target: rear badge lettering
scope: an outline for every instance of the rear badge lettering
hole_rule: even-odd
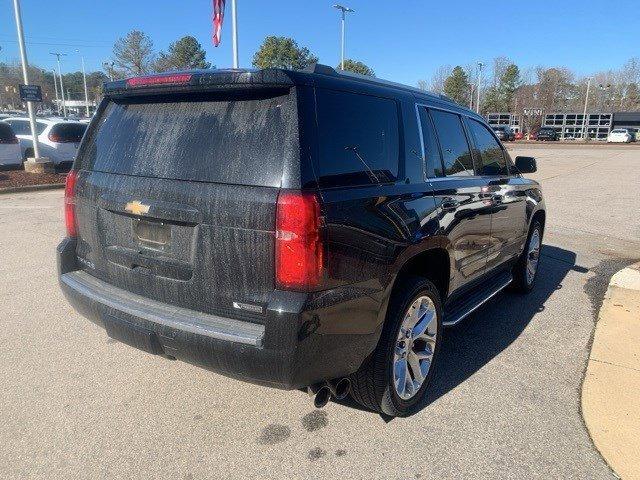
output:
[[[237,309],[239,309],[261,314],[263,313],[263,307],[259,305],[255,305],[237,302],[233,301],[233,307]]]

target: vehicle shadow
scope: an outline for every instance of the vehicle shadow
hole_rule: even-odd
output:
[[[529,295],[516,294],[507,290],[476,311],[457,326],[445,330],[437,367],[428,392],[424,408],[449,392],[473,375],[516,340],[536,314],[544,310],[547,299],[555,292],[562,289],[562,283],[569,271],[574,270],[584,273],[589,270],[575,265],[576,253],[553,246],[544,245],[535,288]],[[352,401],[341,402],[354,408],[363,409]],[[384,421],[391,421],[392,417],[383,416]]]
[[[429,390],[426,405],[430,404],[465,381],[515,341],[531,321],[535,315],[545,309],[545,303],[554,292],[562,289],[562,283],[569,271],[574,270],[584,273],[589,270],[575,265],[576,253],[553,246],[545,245],[542,251],[542,257],[534,290],[527,295],[516,294],[507,290],[471,315],[457,326],[446,331],[440,353],[439,363]]]

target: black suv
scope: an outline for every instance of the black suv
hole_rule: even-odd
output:
[[[545,208],[539,185],[520,174],[536,170],[535,158],[517,157],[514,163],[483,118],[443,97],[389,82],[340,73],[318,64],[303,72],[277,69],[198,71],[134,78],[105,84],[105,97],[83,139],[65,189],[66,238],[58,247],[59,282],[67,298],[81,314],[105,329],[109,336],[148,352],[179,359],[243,380],[286,389],[308,388],[318,406],[349,394],[365,407],[394,416],[408,415],[421,408],[446,327],[457,323],[508,285],[524,293],[534,287],[545,221]]]
[[[535,139],[538,141],[558,141],[558,134],[553,127],[542,127],[535,133]]]
[[[502,141],[515,141],[515,134],[513,130],[509,126],[503,125],[495,126],[492,127],[498,139]]]

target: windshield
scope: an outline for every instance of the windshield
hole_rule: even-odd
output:
[[[297,112],[295,99],[284,89],[276,92],[243,94],[173,95],[113,100],[108,103],[99,121],[97,131],[89,135],[79,155],[81,168],[110,173],[184,180],[253,185],[280,186],[283,164],[288,158],[299,153],[297,145]]]

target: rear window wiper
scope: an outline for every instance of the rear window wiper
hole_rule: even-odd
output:
[[[357,146],[345,146],[345,150],[354,152],[354,154],[364,166],[368,175],[373,182],[378,183],[382,183],[373,171],[368,165],[360,154]]]

